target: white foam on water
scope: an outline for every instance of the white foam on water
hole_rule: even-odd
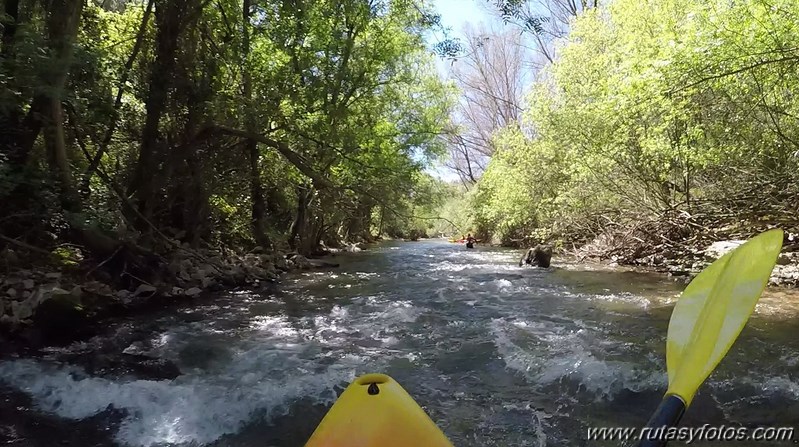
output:
[[[389,301],[381,297],[371,296],[364,298],[358,306],[333,306],[328,313],[296,317],[281,314],[252,317],[237,337],[209,338],[207,330],[192,323],[158,335],[150,343],[162,357],[180,361],[182,352],[191,352],[191,346],[215,346],[219,349],[209,351],[211,366],[202,366],[202,349],[187,361],[201,361],[200,366],[187,366],[183,375],[172,381],[114,380],[88,376],[78,368],[54,366],[29,360],[0,363],[0,379],[30,394],[38,407],[63,417],[80,419],[102,412],[110,406],[128,412],[115,436],[120,443],[135,446],[147,446],[164,443],[202,445],[239,431],[247,423],[284,414],[294,402],[302,398],[328,405],[335,397],[334,387],[349,381],[368,363],[370,370],[393,358],[405,358],[415,363],[420,355],[393,350],[410,323],[429,310],[408,300]]]
[[[522,373],[537,386],[551,385],[568,378],[577,381],[587,391],[595,395],[597,399],[610,398],[622,390],[640,391],[659,388],[664,386],[666,378],[662,371],[654,370],[645,371],[628,362],[615,360],[602,360],[593,353],[591,343],[583,337],[586,329],[569,330],[549,322],[533,322],[521,320],[508,321],[500,319],[493,319],[490,325],[496,347],[507,367]]]
[[[388,323],[411,323],[416,321],[421,314],[426,309],[414,306],[410,301],[394,301],[389,304],[385,310],[376,315],[377,319],[382,320]]]
[[[794,399],[799,399],[799,383],[786,376],[773,376],[766,378],[760,377],[756,379],[749,377],[747,377],[744,381],[760,389],[762,393],[767,395],[778,394],[787,395]]]
[[[278,339],[285,339],[294,338],[300,336],[300,332],[297,328],[293,327],[289,321],[287,316],[283,315],[275,315],[273,316],[257,316],[250,321],[250,329],[254,330]]]
[[[115,435],[117,442],[133,446],[149,446],[162,443],[179,444],[208,444],[224,435],[237,432],[247,423],[258,417],[269,419],[286,413],[292,402],[307,397],[322,404],[330,404],[336,397],[334,386],[351,380],[354,376],[353,365],[347,361],[311,375],[305,374],[285,375],[276,379],[270,377],[272,371],[262,372],[239,365],[225,376],[182,376],[172,381],[154,381],[140,380],[121,382],[87,376],[78,368],[53,366],[26,359],[0,363],[1,380],[29,394],[40,409],[71,419],[82,419],[104,411],[110,406],[126,410],[127,414]]]
[[[793,367],[799,365],[799,353],[791,352],[792,353],[787,353],[780,356],[780,361],[784,363],[788,366]]]
[[[513,288],[513,283],[510,281],[506,279],[496,279],[490,283],[493,288],[498,291],[507,291]]]
[[[632,306],[636,308],[647,309],[652,305],[652,301],[645,297],[639,295],[628,293],[609,293],[605,294],[578,294],[588,301],[601,302],[605,305],[617,306],[622,308]]]

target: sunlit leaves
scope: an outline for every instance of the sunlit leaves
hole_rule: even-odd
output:
[[[484,223],[502,232],[534,226],[550,226],[582,216],[586,220],[598,211],[612,209],[637,215],[653,215],[676,208],[689,210],[742,195],[762,198],[746,206],[753,207],[770,200],[775,184],[796,184],[799,165],[795,157],[799,136],[799,102],[794,94],[799,56],[798,1],[745,0],[740,2],[683,0],[648,2],[617,0],[600,9],[583,12],[572,25],[570,34],[559,50],[560,55],[531,90],[527,120],[535,132],[534,138],[501,136],[502,152],[493,160],[478,187],[477,214]],[[506,17],[515,17],[522,2],[497,2]]]

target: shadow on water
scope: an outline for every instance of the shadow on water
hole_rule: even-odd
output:
[[[661,276],[563,262],[550,269],[518,268],[518,252],[482,247],[467,251],[458,245],[432,241],[416,243],[384,243],[367,252],[340,257],[341,268],[330,272],[307,272],[284,278],[282,287],[268,294],[228,293],[200,306],[123,324],[143,328],[135,339],[123,337],[124,329],[111,326],[106,336],[69,349],[87,349],[116,339],[120,350],[167,359],[180,367],[181,375],[173,380],[138,380],[134,377],[90,377],[71,366],[42,359],[0,362],[0,375],[7,384],[30,395],[37,409],[91,425],[117,442],[133,445],[302,446],[342,388],[356,375],[377,371],[389,373],[408,390],[457,446],[618,445],[585,441],[588,426],[641,426],[658,403],[666,386],[664,351],[666,331],[674,300],[684,285]],[[793,425],[799,417],[799,384],[794,377],[799,360],[799,342],[791,292],[770,292],[730,353],[697,396],[683,423],[690,424]],[[39,439],[64,439],[63,445],[77,445],[57,429]],[[108,407],[116,410],[117,421],[106,413]]]

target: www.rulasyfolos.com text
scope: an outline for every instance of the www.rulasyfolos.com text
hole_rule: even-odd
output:
[[[588,440],[650,440],[681,441],[689,444],[696,441],[762,441],[766,442],[783,441],[792,441],[794,437],[794,427],[762,427],[714,426],[707,424],[697,427],[632,427],[588,427]]]

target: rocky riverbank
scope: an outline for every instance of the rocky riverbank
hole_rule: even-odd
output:
[[[98,322],[139,311],[184,303],[201,297],[205,292],[241,288],[256,290],[265,288],[276,282],[281,274],[294,270],[338,267],[337,263],[330,259],[309,258],[293,252],[255,250],[244,254],[224,253],[210,250],[202,252],[187,249],[174,251],[160,266],[155,279],[144,280],[124,271],[121,276],[128,275],[124,282],[102,270],[102,264],[91,266],[77,264],[63,265],[48,263],[25,268],[14,266],[8,263],[6,273],[0,281],[0,338],[16,343],[3,343],[0,355],[23,348],[37,349],[43,346],[64,344],[94,335]],[[315,254],[322,256],[334,257],[338,252],[358,252],[363,248],[356,244],[350,244],[342,249],[326,249]],[[16,254],[7,248],[2,254],[2,260],[16,259]]]
[[[670,275],[688,281],[721,256],[745,242],[741,239],[717,241],[705,244],[701,242],[644,250],[639,247],[634,248],[617,246],[619,242],[610,240],[608,236],[603,235],[586,245],[575,250],[571,253],[579,260],[591,259],[613,265],[625,265],[641,267]],[[799,287],[799,247],[794,243],[794,235],[789,233],[786,237],[789,243],[785,244],[770,278],[769,285],[780,287]],[[646,251],[651,253],[642,255]]]

